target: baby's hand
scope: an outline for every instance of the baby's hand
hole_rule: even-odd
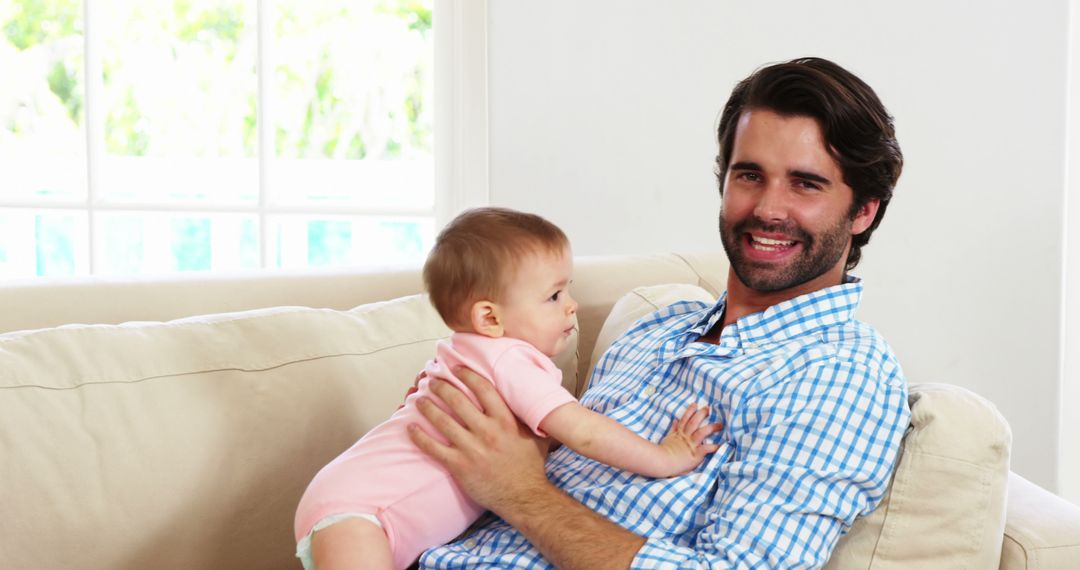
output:
[[[690,404],[682,416],[674,421],[668,433],[659,445],[667,452],[670,461],[669,464],[672,470],[672,476],[688,472],[701,463],[705,456],[717,450],[719,445],[703,442],[706,437],[721,430],[722,424],[703,424],[708,415],[708,408]]]

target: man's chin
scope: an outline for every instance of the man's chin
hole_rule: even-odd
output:
[[[749,289],[763,293],[773,293],[783,291],[800,285],[808,280],[794,274],[787,268],[749,268],[738,264],[734,266],[735,274],[742,284]]]
[[[747,288],[760,293],[775,293],[790,289],[800,284],[795,282],[789,281],[761,280],[748,280],[739,278]]]

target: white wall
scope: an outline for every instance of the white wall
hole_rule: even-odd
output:
[[[712,167],[716,149],[713,132],[720,109],[734,83],[761,64],[806,55],[829,57],[854,71],[874,87],[895,117],[907,164],[893,204],[856,272],[868,282],[861,317],[877,326],[893,344],[911,382],[950,382],[971,388],[997,404],[1014,429],[1013,469],[1042,485],[1056,490],[1061,463],[1057,450],[1080,445],[1075,431],[1060,434],[1064,188],[1068,0],[870,3],[851,0],[748,2],[613,0],[490,1],[489,5],[490,182],[492,203],[540,212],[566,228],[580,255],[719,248],[715,219],[719,202]]]
[[[1061,407],[1062,412],[1060,450],[1061,463],[1058,477],[1060,494],[1080,505],[1080,446],[1077,441],[1080,436],[1080,382],[1080,36],[1080,5],[1074,2],[1070,5],[1069,62],[1067,112],[1067,193],[1065,205],[1066,219],[1065,259],[1066,277],[1063,313],[1065,317],[1063,352],[1065,356],[1064,362]]]

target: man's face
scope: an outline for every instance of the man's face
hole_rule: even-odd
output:
[[[793,296],[841,283],[852,234],[863,232],[872,221],[877,209],[877,202],[873,201],[850,217],[854,193],[844,181],[840,167],[827,151],[819,125],[815,119],[803,116],[782,116],[768,109],[751,109],[743,112],[737,125],[729,166],[726,172],[720,219],[721,238],[733,271],[743,285],[752,290],[764,293],[791,291]]]

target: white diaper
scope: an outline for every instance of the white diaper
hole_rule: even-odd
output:
[[[359,518],[370,521],[382,529],[381,523],[378,520],[375,515],[367,513],[342,513],[328,516],[318,521],[309,533],[301,539],[297,545],[296,555],[301,561],[305,570],[317,570],[311,556],[311,539],[313,534],[318,531],[326,528],[338,522],[351,518]]]

